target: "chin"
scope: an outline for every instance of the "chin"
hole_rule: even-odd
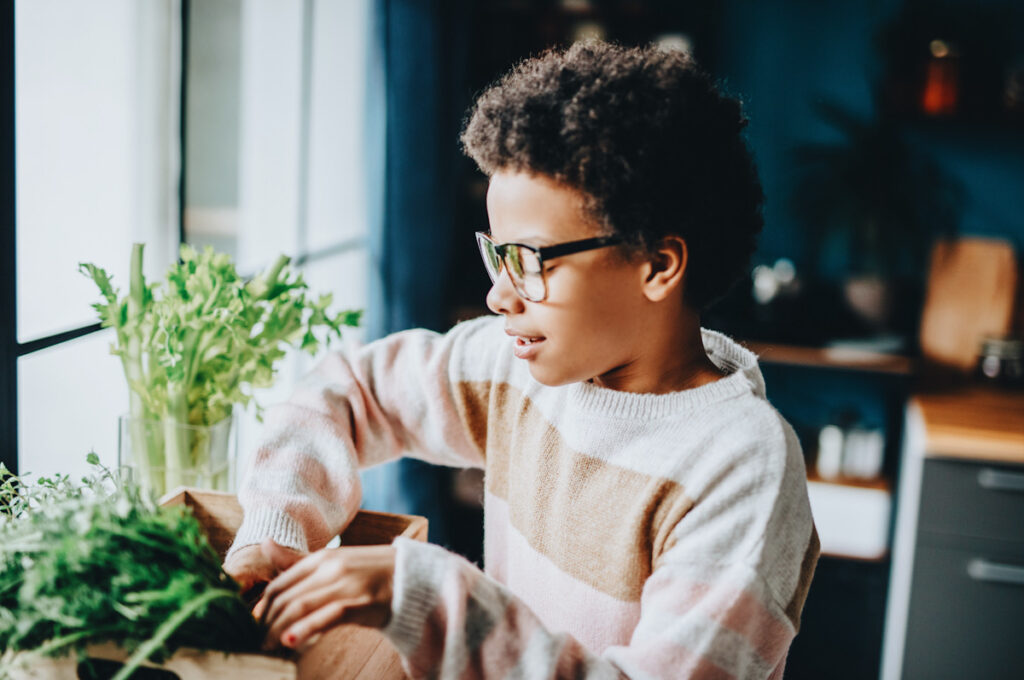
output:
[[[582,378],[555,371],[545,370],[535,364],[531,363],[529,369],[531,376],[538,382],[546,386],[555,387],[583,381],[587,378]]]

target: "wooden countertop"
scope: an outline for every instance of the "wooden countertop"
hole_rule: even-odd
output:
[[[941,392],[915,395],[910,402],[920,409],[924,421],[926,441],[925,450],[927,456],[963,458],[1024,464],[1024,392],[1003,391],[992,388],[971,387],[950,392]]]

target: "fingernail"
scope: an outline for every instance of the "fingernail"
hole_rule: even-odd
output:
[[[290,647],[294,647],[296,643],[297,639],[295,634],[289,633],[283,636],[282,640],[284,644]]]

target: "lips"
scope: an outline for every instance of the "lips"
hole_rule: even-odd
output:
[[[545,337],[526,332],[522,332],[514,329],[506,329],[505,332],[510,336],[515,338],[514,353],[517,358],[528,359],[536,355],[539,347],[545,341]]]
[[[533,334],[528,332],[524,332],[510,328],[506,328],[505,333],[510,336],[516,338],[518,342],[522,341],[528,343],[545,339],[544,336],[540,336],[539,334]]]

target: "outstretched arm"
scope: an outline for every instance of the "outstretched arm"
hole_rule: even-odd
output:
[[[258,544],[267,537],[303,553],[323,546],[352,520],[362,498],[357,470],[410,454],[430,462],[454,466],[482,466],[486,419],[488,376],[493,369],[494,340],[504,338],[491,318],[461,324],[446,335],[421,330],[402,332],[368,345],[351,358],[338,351],[328,354],[301,380],[288,400],[268,409],[262,433],[238,497],[244,509],[244,520],[228,556],[228,565],[239,548]]]

